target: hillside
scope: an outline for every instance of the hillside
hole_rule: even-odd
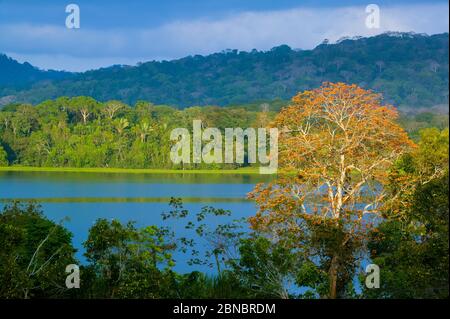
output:
[[[324,81],[355,83],[365,88],[370,88],[382,93],[387,101],[403,108],[426,108],[448,104],[448,34],[428,35],[406,33],[389,33],[369,38],[344,39],[335,44],[322,44],[311,50],[295,50],[283,45],[264,52],[255,50],[248,52],[230,50],[205,56],[191,56],[176,60],[158,62],[154,61],[132,66],[114,66],[72,75],[40,71],[24,63],[22,73],[16,72],[0,61],[0,96],[4,104],[11,101],[36,103],[60,96],[70,96],[87,95],[101,101],[116,99],[132,104],[139,100],[182,107],[194,105],[223,105],[247,103],[257,100],[288,99],[299,91],[317,87]],[[34,80],[34,85],[30,89],[22,86]]]
[[[13,59],[3,54],[0,54],[0,87],[25,87],[29,84],[45,80],[56,80],[71,77],[75,74],[72,73],[52,70],[47,71],[41,70],[37,68],[26,62],[24,63],[20,63]]]

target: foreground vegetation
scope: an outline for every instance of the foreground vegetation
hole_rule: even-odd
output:
[[[152,225],[139,229],[131,222],[123,224],[115,220],[100,219],[91,227],[83,245],[87,262],[81,266],[81,289],[67,289],[64,283],[66,265],[76,263],[70,233],[61,225],[47,219],[36,204],[9,203],[0,215],[0,298],[50,298],[55,297],[78,298],[448,298],[449,270],[449,241],[448,234],[449,212],[448,195],[449,129],[428,128],[421,130],[415,143],[398,124],[396,109],[382,104],[380,96],[353,85],[327,83],[317,89],[300,93],[273,120],[272,124],[283,129],[279,139],[280,172],[275,180],[257,185],[249,197],[258,205],[258,212],[248,220],[233,220],[211,227],[207,221],[210,216],[216,220],[231,216],[231,212],[207,206],[194,215],[185,209],[180,199],[170,199],[171,211],[162,213],[163,220],[174,219],[194,235],[181,237],[169,228]],[[181,274],[174,271],[175,253],[190,253],[190,265],[206,265],[215,269],[215,276],[199,272]],[[364,263],[370,261],[380,267],[380,286],[372,289],[365,285]],[[89,127],[87,121],[73,125],[78,130]],[[199,245],[206,245],[206,254],[200,253]],[[359,278],[360,287],[354,286],[355,278]]]

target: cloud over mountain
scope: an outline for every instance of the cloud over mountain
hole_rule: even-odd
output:
[[[83,24],[83,16],[90,12],[81,11],[81,28],[76,30],[65,29],[64,24],[0,23],[0,52],[4,52],[20,61],[26,61],[43,68],[63,69],[77,71],[109,65],[113,63],[133,64],[139,61],[169,59],[196,54],[207,54],[229,48],[243,50],[259,49],[265,50],[280,44],[287,44],[294,48],[311,49],[325,38],[334,41],[344,36],[362,35],[369,36],[388,31],[412,31],[432,34],[447,31],[449,26],[448,11],[448,3],[410,4],[380,7],[381,24],[379,29],[370,29],[365,26],[366,13],[365,6],[321,7],[308,7],[261,11],[244,11],[219,17],[171,20],[152,27],[125,27],[95,28],[89,25]]]

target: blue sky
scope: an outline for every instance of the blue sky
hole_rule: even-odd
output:
[[[361,1],[239,0],[169,0],[153,1],[113,0],[105,1],[83,0],[0,0],[0,51],[22,62],[26,61],[45,69],[61,69],[80,71],[115,64],[133,64],[142,61],[180,58],[187,55],[214,53],[229,48],[243,50],[259,49],[266,50],[281,44],[287,44],[294,48],[311,49],[326,38],[334,41],[344,36],[369,36],[388,31],[411,31],[431,34],[449,32],[448,1]],[[70,29],[65,28],[66,13],[64,8],[70,3],[76,3],[80,8],[81,29]],[[370,2],[380,6],[380,29],[368,29],[365,25],[366,14],[365,9]]]

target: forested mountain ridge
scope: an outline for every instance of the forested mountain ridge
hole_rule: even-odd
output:
[[[284,44],[264,52],[255,50],[248,52],[229,50],[205,56],[196,55],[170,61],[140,63],[136,66],[114,66],[77,74],[64,79],[39,81],[27,89],[18,89],[16,85],[0,85],[0,100],[4,104],[11,102],[23,102],[38,103],[44,100],[61,96],[72,96],[87,95],[101,101],[116,99],[131,104],[139,100],[146,100],[158,104],[166,104],[179,107],[198,105],[223,105],[246,103],[258,100],[289,99],[297,92],[317,87],[324,81],[354,83],[383,94],[388,102],[402,108],[428,108],[438,105],[448,105],[448,33],[429,36],[421,34],[405,33],[388,33],[368,38],[344,39],[334,44],[323,43],[312,50],[295,50]]]
[[[28,84],[44,80],[53,80],[66,78],[76,75],[73,73],[61,71],[48,70],[48,71],[39,69],[26,62],[20,63],[4,54],[0,54],[0,87],[26,87]]]

